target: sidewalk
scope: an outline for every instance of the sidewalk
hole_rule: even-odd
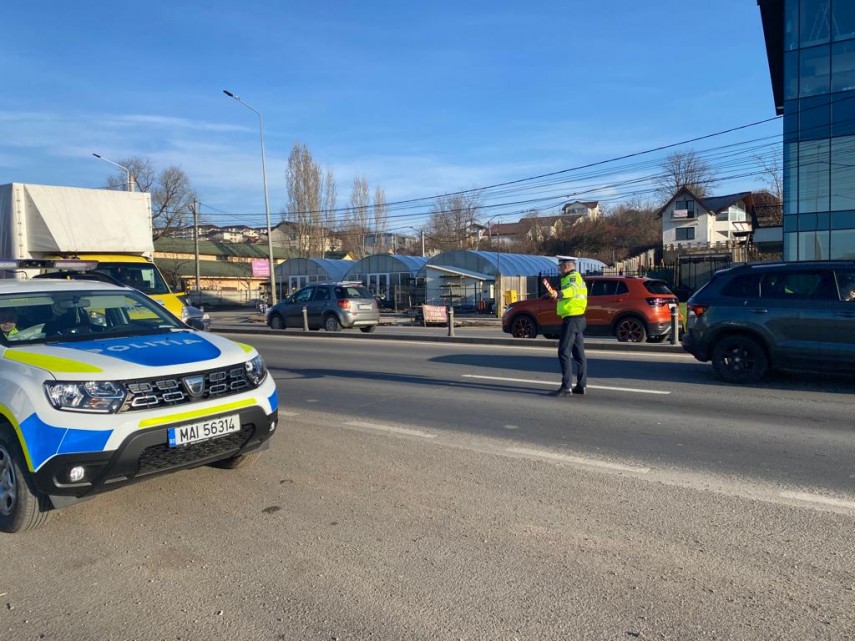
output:
[[[353,330],[345,330],[333,333],[321,331],[305,332],[293,329],[283,331],[270,329],[265,323],[265,317],[254,310],[211,311],[212,331],[220,333],[286,335],[290,337],[344,337],[371,340],[417,340],[429,342],[440,342],[520,346],[556,349],[557,341],[541,337],[534,339],[516,339],[501,330],[501,319],[482,315],[455,316],[454,336],[448,335],[448,326],[438,325],[424,326],[413,321],[411,316],[404,314],[382,314],[380,326],[375,332],[368,334]],[[686,354],[680,344],[673,345],[669,342],[659,343],[637,343],[619,342],[613,337],[585,337],[585,344],[591,349],[643,352]],[[384,332],[384,327],[393,330]]]

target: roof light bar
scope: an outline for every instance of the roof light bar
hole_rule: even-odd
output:
[[[90,271],[98,268],[98,261],[92,260],[70,259],[0,259],[0,269],[8,270],[27,269],[47,269],[51,268],[69,271]]]

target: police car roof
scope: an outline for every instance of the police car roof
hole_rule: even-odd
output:
[[[0,294],[18,294],[31,292],[94,291],[99,291],[103,290],[110,291],[120,290],[124,291],[128,288],[98,281],[89,281],[54,279],[0,279]]]

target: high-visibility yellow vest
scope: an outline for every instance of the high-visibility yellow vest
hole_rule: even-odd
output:
[[[585,282],[578,272],[574,271],[562,276],[560,284],[560,290],[556,310],[559,317],[578,316],[584,315],[587,305],[587,290]]]

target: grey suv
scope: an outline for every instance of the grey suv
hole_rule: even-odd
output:
[[[305,287],[270,308],[267,313],[267,323],[272,329],[303,328],[303,308],[306,307],[308,327],[312,330],[323,328],[327,331],[337,331],[343,328],[359,328],[362,332],[369,333],[374,331],[380,320],[379,308],[375,299],[362,283],[342,281],[315,283]]]
[[[688,330],[681,339],[684,349],[703,362],[711,361],[717,375],[728,383],[756,383],[771,369],[855,370],[855,261],[826,261],[821,262],[765,263],[748,264],[718,272],[688,300]]]

